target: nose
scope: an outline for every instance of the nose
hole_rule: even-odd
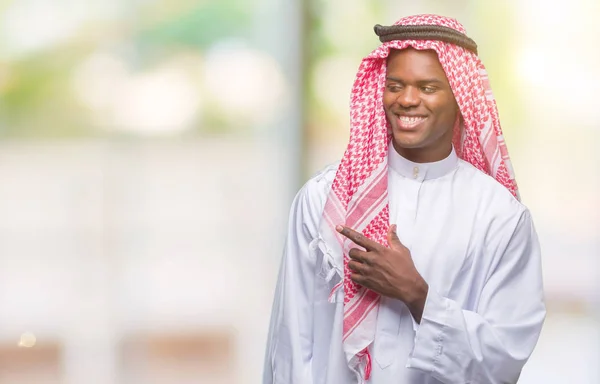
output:
[[[409,108],[414,107],[419,105],[420,101],[419,90],[414,87],[406,86],[402,91],[398,93],[397,103],[404,108]]]

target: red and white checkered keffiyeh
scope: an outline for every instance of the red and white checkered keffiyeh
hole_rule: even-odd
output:
[[[420,50],[431,49],[435,50],[448,79],[462,117],[460,127],[455,133],[453,143],[458,156],[494,178],[518,198],[517,187],[500,126],[496,104],[491,91],[485,68],[477,56],[473,53],[453,44],[431,40],[405,40],[384,43],[363,59],[353,86],[350,105],[351,119],[350,140],[337,172],[325,206],[320,231],[332,249],[334,261],[343,266],[343,279],[332,291],[331,301],[343,285],[344,306],[343,347],[349,365],[362,383],[370,378],[371,360],[368,348],[374,340],[380,295],[352,282],[347,264],[349,260],[348,251],[355,245],[335,231],[335,225],[343,224],[356,230],[373,240],[387,245],[387,233],[389,225],[389,210],[387,190],[387,151],[390,138],[382,101],[386,75],[386,59],[391,49],[403,49],[409,46]],[[434,25],[450,27],[466,35],[464,27],[454,19],[433,15],[418,15],[403,18],[394,24],[407,25]]]

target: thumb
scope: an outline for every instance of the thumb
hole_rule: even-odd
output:
[[[403,247],[403,245],[398,237],[396,232],[397,228],[397,224],[393,224],[389,227],[388,231],[387,238],[390,248],[394,248]]]

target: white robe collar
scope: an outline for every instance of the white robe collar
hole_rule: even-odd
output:
[[[423,163],[415,163],[403,157],[396,151],[391,142],[388,149],[388,166],[402,176],[419,181],[434,179],[444,176],[456,168],[459,160],[453,146],[451,153],[445,158],[437,162]]]

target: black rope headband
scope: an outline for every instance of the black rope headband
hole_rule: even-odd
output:
[[[448,27],[436,25],[402,25],[382,26],[378,24],[374,26],[374,30],[382,43],[397,40],[437,40],[457,45],[477,54],[477,44],[470,38],[460,32]]]

